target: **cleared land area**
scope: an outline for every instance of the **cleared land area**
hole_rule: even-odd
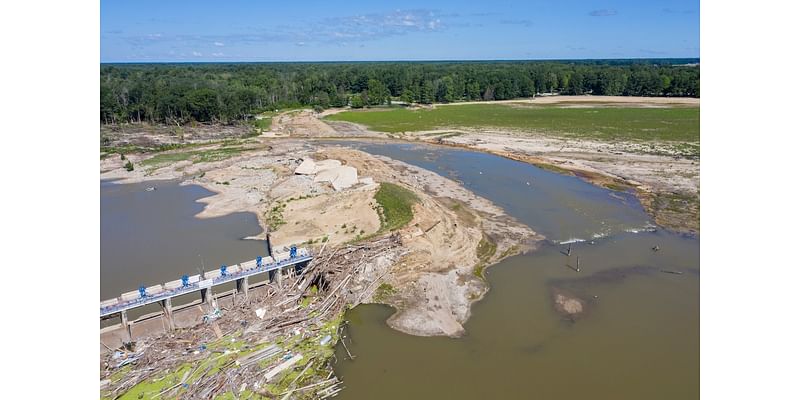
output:
[[[501,104],[469,104],[439,107],[431,109],[395,109],[383,111],[351,111],[330,115],[328,119],[362,124],[374,130],[391,133],[425,131],[453,128],[473,128],[508,129],[516,131],[526,131],[570,137],[584,137],[603,140],[668,141],[699,142],[699,107],[642,108],[634,107],[621,107],[590,103],[583,107],[561,107],[553,105],[541,106],[522,103]]]

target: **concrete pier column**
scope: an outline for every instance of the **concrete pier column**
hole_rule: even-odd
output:
[[[282,287],[283,274],[283,270],[284,269],[280,268],[275,271],[275,280],[277,283],[279,287]]]
[[[247,297],[249,289],[249,276],[247,276],[236,280],[236,286],[238,293],[243,294]]]
[[[131,327],[128,319],[127,310],[124,310],[120,313],[123,330],[124,335],[123,339],[124,343],[131,343],[132,341]]]
[[[202,302],[208,304],[208,305],[212,305],[212,295],[213,295],[210,287],[208,288],[202,289],[200,290]]]
[[[162,308],[163,316],[165,320],[168,331],[174,331],[175,327],[172,310],[171,298],[167,298],[159,302]]]

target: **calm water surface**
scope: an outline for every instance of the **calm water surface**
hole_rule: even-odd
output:
[[[101,300],[115,297],[126,291],[137,290],[140,285],[148,286],[178,279],[184,274],[197,275],[204,265],[207,270],[219,268],[221,264],[233,264],[253,259],[266,252],[263,242],[241,239],[262,232],[256,217],[253,213],[237,213],[218,218],[200,219],[194,216],[204,208],[204,204],[195,202],[201,198],[215,194],[197,185],[181,185],[173,181],[148,182],[137,184],[117,184],[101,180]],[[148,186],[157,187],[154,191],[145,191]]]

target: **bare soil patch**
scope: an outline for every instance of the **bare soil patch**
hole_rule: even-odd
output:
[[[243,138],[252,135],[253,127],[246,123],[229,125],[215,124],[190,124],[181,126],[157,124],[139,123],[133,124],[100,125],[101,143],[105,146],[125,146],[156,147],[160,145],[198,143],[227,139]]]
[[[306,109],[289,111],[282,113],[273,119],[272,127],[270,131],[262,133],[262,137],[296,137],[311,138],[340,137],[386,137],[385,134],[374,132],[362,126],[356,124],[342,123],[334,121],[322,121],[321,118],[344,111],[349,110],[344,108],[338,109],[330,109],[319,113]]]
[[[555,95],[553,96],[538,96],[534,98],[522,99],[501,100],[488,102],[484,101],[459,102],[447,104],[437,104],[436,107],[443,106],[454,106],[466,104],[520,104],[551,105],[556,104],[560,105],[579,104],[587,105],[594,104],[604,104],[611,105],[615,104],[631,106],[670,105],[676,106],[680,105],[689,106],[700,106],[700,98],[645,97],[623,96],[603,96],[585,95],[581,96],[565,95]]]

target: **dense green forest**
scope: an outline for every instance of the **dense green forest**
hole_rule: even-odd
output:
[[[553,61],[310,63],[159,64],[102,64],[100,78],[100,119],[102,123],[140,122],[180,124],[192,121],[230,123],[247,119],[254,114],[272,109],[301,106],[338,107],[349,105],[356,108],[386,104],[396,101],[427,104],[471,100],[487,101],[529,97],[539,93],[584,94],[638,96],[700,96],[700,67],[689,63],[699,63],[697,59],[682,60],[626,60]]]

